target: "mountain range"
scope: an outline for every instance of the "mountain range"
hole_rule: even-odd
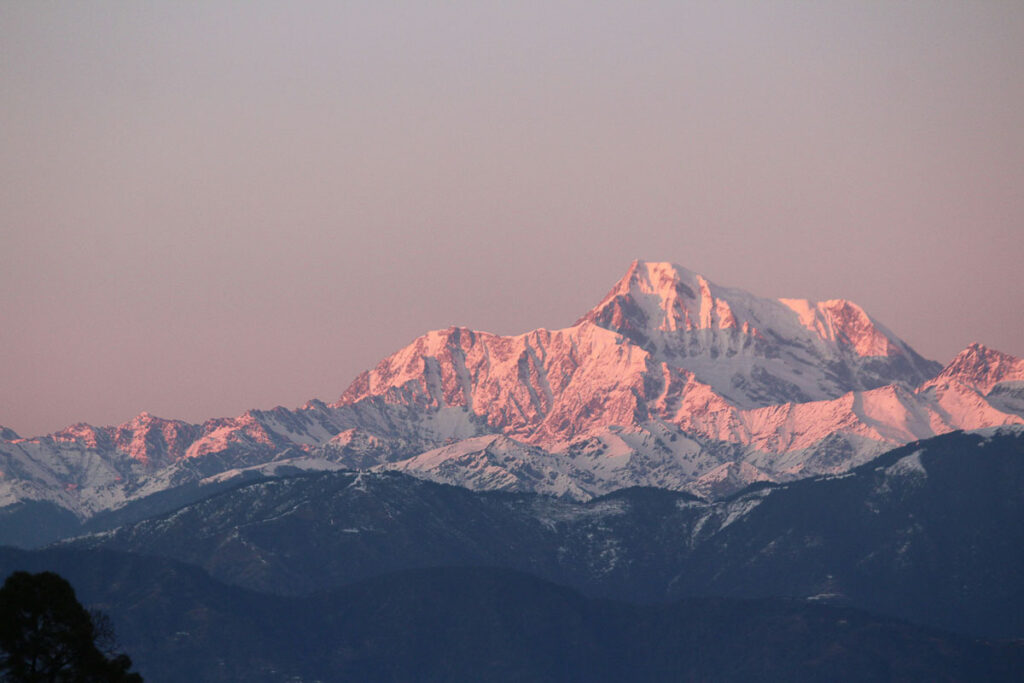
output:
[[[898,445],[956,430],[1024,424],[1024,361],[977,344],[968,346],[945,367],[925,359],[856,304],[842,300],[767,299],[719,285],[675,264],[636,261],[598,304],[569,328],[552,331],[541,329],[510,337],[456,327],[427,333],[358,376],[333,404],[314,400],[297,409],[250,410],[240,416],[191,424],[142,413],[116,428],[77,424],[44,437],[24,438],[4,428],[0,448],[0,542],[41,543],[73,532],[78,523],[134,506],[149,510],[201,496],[248,471],[392,470],[477,490],[537,492],[583,501],[627,487],[652,486],[720,499],[758,481],[784,482],[815,475],[842,473]]]
[[[648,488],[625,489],[584,502],[532,493],[476,492],[389,472],[303,472],[242,482],[167,513],[34,551],[0,548],[0,570],[57,571],[71,579],[87,605],[110,613],[122,643],[149,681],[227,680],[623,680],[1019,680],[1024,668],[1024,540],[1019,523],[1024,509],[1024,429],[1007,427],[971,434],[955,433],[905,445],[847,473],[781,484],[765,483],[722,501],[707,502],[687,493]]]
[[[396,472],[310,473],[250,481],[167,513],[62,543],[63,548],[118,551],[168,558],[201,567],[217,580],[264,593],[303,596],[380,575],[424,567],[489,566],[526,572],[598,597],[651,603],[700,595],[745,598],[787,597],[838,602],[951,631],[1002,638],[1024,633],[1024,485],[1024,429],[1010,427],[979,434],[956,433],[906,445],[849,472],[781,484],[763,484],[721,501],[707,502],[687,493],[648,488],[627,488],[583,503],[531,493],[479,492],[423,481]]]
[[[498,680],[1021,680],[1024,665],[1024,361],[974,343],[944,366],[926,359],[853,302],[761,298],[668,263],[636,262],[597,305],[568,328],[502,336],[458,327],[429,332],[357,376],[334,403],[313,400],[298,409],[274,408],[193,424],[142,413],[120,426],[79,425],[28,439],[0,426],[0,547],[0,570],[57,571],[70,579],[85,604],[110,614],[121,641],[148,681]]]

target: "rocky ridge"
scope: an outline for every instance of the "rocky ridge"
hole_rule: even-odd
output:
[[[944,368],[922,357],[853,302],[767,299],[718,285],[677,265],[637,261],[596,307],[567,329],[534,331],[509,337],[460,328],[429,332],[357,377],[334,405],[314,400],[299,409],[251,410],[235,418],[221,418],[194,425],[143,414],[116,428],[79,424],[47,436],[25,439],[7,429],[0,437],[0,505],[7,509],[27,501],[46,501],[83,519],[176,487],[238,476],[249,470],[269,474],[281,469],[396,469],[425,478],[474,488],[534,491],[583,499],[639,484],[721,497],[759,480],[785,481],[813,475],[843,472],[896,445],[950,431],[1024,423],[1024,361],[973,343]]]

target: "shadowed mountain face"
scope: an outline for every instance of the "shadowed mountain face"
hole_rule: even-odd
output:
[[[839,602],[954,631],[1004,637],[1024,635],[1024,530],[1024,434],[1018,429],[988,435],[952,434],[901,448],[845,475],[753,489],[724,501],[707,503],[687,494],[654,489],[629,489],[582,504],[527,494],[480,494],[392,474],[322,474],[256,482],[193,504],[172,514],[72,542],[77,548],[106,548],[164,556],[202,566],[221,580],[261,591],[297,596],[396,570],[444,566],[499,566],[529,572],[597,596],[646,601],[705,595],[748,597],[790,596]]]
[[[491,568],[453,568],[417,570],[377,577],[308,598],[287,598],[256,593],[216,582],[197,569],[166,560],[105,552],[67,550],[26,552],[0,548],[0,572],[54,570],[69,578],[84,604],[110,612],[121,642],[148,681],[410,680],[445,681],[798,680],[1014,680],[1024,664],[1024,649],[1016,645],[978,641],[867,614],[847,607],[782,600],[689,599],[656,606],[643,606],[589,599],[573,591],[524,574]]]

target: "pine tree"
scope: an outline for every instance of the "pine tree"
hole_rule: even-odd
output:
[[[58,574],[47,572],[35,574],[19,571],[9,575],[0,591],[0,675],[4,681],[15,683],[111,682],[141,683],[142,677],[136,673],[130,673],[131,661],[126,655],[107,656],[97,646],[97,640],[111,642],[112,636],[108,620],[101,618],[98,624],[78,601],[70,584]]]

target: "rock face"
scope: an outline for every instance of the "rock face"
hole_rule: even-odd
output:
[[[760,480],[784,481],[817,474],[843,472],[899,444],[955,430],[1024,423],[1024,361],[974,344],[944,368],[922,357],[853,302],[767,299],[716,284],[677,265],[636,261],[598,305],[568,328],[506,337],[457,327],[427,333],[357,377],[334,405],[313,401],[298,409],[256,410],[195,425],[142,414],[118,427],[73,426],[49,436],[23,439],[9,429],[0,434],[0,523],[5,509],[27,501],[48,502],[83,519],[178,487],[227,478],[246,470],[370,468],[397,469],[425,478],[474,488],[533,491],[584,499],[629,486],[654,486],[720,497]]]
[[[850,301],[764,300],[739,290],[720,287],[677,265],[637,261],[601,303],[570,328],[556,331],[539,330],[515,337],[504,337],[457,328],[429,333],[358,377],[342,396],[338,405],[349,405],[375,395],[389,402],[429,406],[455,405],[484,416],[491,428],[528,442],[550,446],[607,425],[629,425],[656,418],[677,422],[710,412],[835,399],[848,392],[868,390],[895,383],[913,387],[936,375],[942,367],[924,359]]]

